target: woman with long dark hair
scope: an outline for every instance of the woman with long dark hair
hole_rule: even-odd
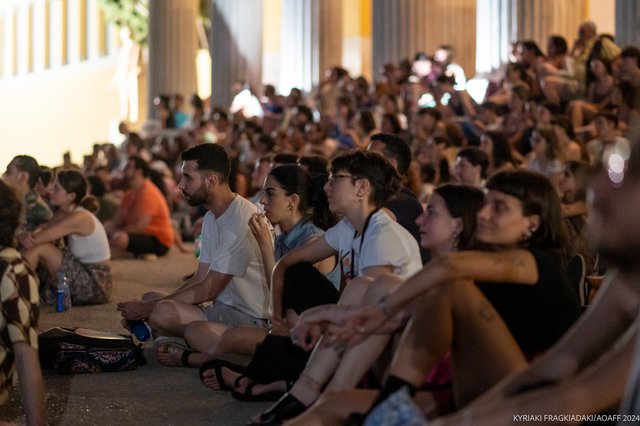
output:
[[[109,245],[104,227],[93,213],[98,210],[98,203],[94,196],[88,196],[86,179],[78,170],[60,170],[56,175],[51,194],[51,203],[59,209],[50,221],[30,232],[22,242],[25,249],[24,257],[34,269],[41,264],[53,277],[60,273],[65,274],[69,287],[73,304],[98,304],[108,302],[111,293],[112,283]],[[64,237],[67,243],[65,250],[60,250],[54,243]]]

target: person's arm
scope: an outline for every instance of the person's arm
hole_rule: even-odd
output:
[[[562,210],[563,216],[568,217],[584,215],[588,214],[587,204],[583,201],[578,201],[573,203],[567,204],[562,204]]]
[[[381,299],[378,304],[365,306],[354,309],[350,324],[351,331],[345,330],[344,337],[355,343],[376,330],[388,320],[392,318],[413,300],[433,287],[457,280],[466,279],[499,283],[534,285],[538,279],[538,272],[535,259],[529,251],[518,249],[495,253],[480,251],[469,251],[454,253],[444,258],[432,261],[403,284],[397,287],[390,293]]]
[[[123,226],[118,230],[125,232],[129,234],[139,234],[144,232],[144,231],[151,221],[151,215],[143,213],[139,213],[134,216],[133,220],[127,223],[127,224]]]
[[[24,412],[27,420],[26,424],[30,426],[38,426],[46,424],[45,417],[45,396],[43,380],[38,355],[38,351],[25,342],[16,342],[13,347],[20,385],[20,390]]]
[[[118,303],[117,308],[126,320],[143,320],[148,318],[155,307],[158,303],[164,300],[170,300],[193,305],[215,300],[218,295],[227,285],[234,276],[214,271],[210,269],[202,281],[193,283],[189,285],[184,285],[179,289],[166,296],[160,298],[144,301],[138,300]]]
[[[325,238],[319,238],[307,244],[303,245],[296,248],[281,258],[275,265],[271,278],[271,290],[273,314],[273,321],[282,321],[282,298],[284,282],[284,276],[287,268],[300,262],[316,263],[334,254],[335,250],[326,242]]]
[[[631,326],[636,316],[638,303],[640,305],[640,296],[634,288],[634,281],[613,275],[604,286],[596,301],[555,345],[523,371],[510,376],[477,400],[478,405],[491,400],[518,393],[527,388],[539,384],[560,382],[577,374],[592,364],[612,347]]]
[[[90,213],[81,211],[71,213],[65,217],[51,224],[45,225],[36,231],[26,235],[22,242],[25,248],[30,249],[38,245],[49,242],[55,241],[66,236],[74,233],[82,235],[89,235],[94,229],[95,225]]]
[[[272,230],[270,225],[263,213],[254,213],[250,219],[248,224],[250,229],[257,241],[262,257],[266,281],[270,289],[271,286],[271,276],[276,262],[272,234]]]

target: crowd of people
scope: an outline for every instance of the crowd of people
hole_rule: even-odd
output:
[[[286,97],[267,84],[261,96],[241,82],[229,109],[193,96],[186,111],[182,96],[157,96],[157,116],[136,132],[121,124],[122,146],[96,144],[80,166],[66,157],[53,171],[26,154],[13,158],[0,182],[0,255],[1,293],[0,404],[19,372],[27,422],[44,423],[43,387],[37,357],[38,303],[49,303],[61,275],[69,282],[72,304],[108,303],[112,290],[112,256],[161,261],[170,250],[190,251],[184,240],[193,240],[199,266],[171,292],[150,291],[135,300],[117,301],[125,329],[142,320],[152,332],[154,355],[165,366],[199,368],[201,381],[209,389],[228,392],[241,401],[277,401],[272,408],[251,418],[252,424],[368,424],[500,424],[515,413],[590,414],[619,409],[622,414],[640,414],[640,401],[632,391],[640,384],[640,353],[635,353],[640,293],[635,255],[640,249],[640,234],[633,207],[640,204],[640,49],[620,46],[585,21],[572,48],[562,36],[550,35],[545,53],[531,39],[514,42],[511,59],[479,104],[467,93],[465,71],[455,63],[455,49],[443,44],[432,56],[419,51],[412,60],[386,64],[375,84],[335,66],[309,95],[293,88]],[[579,297],[586,274],[596,297],[592,305]],[[577,282],[566,270],[570,259],[578,259],[582,272]],[[250,356],[249,364],[240,366],[224,360],[231,353]]]

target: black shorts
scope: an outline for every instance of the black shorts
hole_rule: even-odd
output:
[[[154,236],[139,234],[129,234],[129,243],[126,250],[135,254],[154,254],[158,256],[163,256],[168,252],[169,248],[159,242],[159,240]]]

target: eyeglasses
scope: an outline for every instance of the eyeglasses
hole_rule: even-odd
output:
[[[328,183],[332,185],[336,183],[339,179],[348,178],[350,178],[355,181],[355,180],[360,179],[359,177],[352,175],[341,175],[330,173],[328,177]]]

